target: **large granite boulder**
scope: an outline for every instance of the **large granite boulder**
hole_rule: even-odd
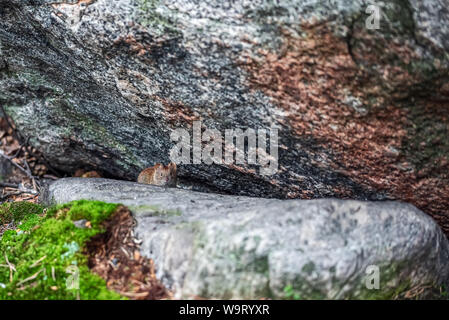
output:
[[[199,190],[254,196],[306,199],[328,197],[362,199],[399,199],[413,204],[435,218],[445,231],[449,231],[449,138],[448,98],[449,0],[378,1],[378,12],[370,1],[239,0],[235,1],[157,0],[0,0],[0,102],[25,138],[45,155],[49,163],[63,171],[71,172],[80,167],[90,167],[110,177],[133,180],[142,169],[157,162],[168,162],[173,145],[170,134],[179,127],[191,131],[194,121],[202,120],[203,127],[216,130],[278,127],[279,131],[279,161],[275,175],[261,175],[255,166],[246,164],[195,164],[178,166],[180,184]]]
[[[430,289],[449,283],[449,242],[435,222],[412,205],[398,202],[369,202],[331,199],[315,200],[282,200],[220,195],[172,188],[168,189],[129,182],[103,179],[68,178],[57,181],[48,186],[43,200],[47,203],[64,203],[72,200],[93,199],[125,204],[131,209],[137,222],[135,233],[142,240],[141,253],[153,259],[159,279],[180,298],[236,298],[251,299],[267,297],[277,298],[323,299],[364,298],[391,298],[409,292],[418,292],[425,296]]]

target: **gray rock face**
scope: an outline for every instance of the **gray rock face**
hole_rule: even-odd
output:
[[[173,144],[169,134],[179,127],[191,131],[193,121],[201,119],[204,127],[216,130],[279,127],[279,170],[272,176],[262,176],[254,166],[246,164],[180,165],[178,177],[181,183],[199,190],[250,196],[282,198],[306,198],[399,199],[412,203],[435,218],[449,232],[449,207],[447,175],[449,167],[449,120],[445,111],[448,104],[448,0],[381,1],[380,29],[371,30],[366,27],[368,1],[240,0],[236,1],[156,0],[95,0],[82,2],[73,0],[0,0],[0,102],[25,137],[46,156],[49,163],[62,170],[71,172],[80,167],[88,167],[112,177],[134,180],[142,169],[158,162],[167,162]]]
[[[449,250],[448,241],[434,221],[412,205],[395,202],[375,202],[345,201],[332,199],[320,200],[280,200],[209,194],[179,189],[171,189],[114,180],[73,178],[59,180],[49,185],[44,200],[48,203],[60,203],[80,199],[93,199],[125,204],[131,208],[137,221],[136,233],[143,241],[141,249],[143,254],[154,259],[158,277],[170,288],[174,290],[177,297],[236,298],[250,299],[263,297],[284,298],[361,298],[376,297],[387,298],[403,291],[422,286],[446,284],[449,279]],[[366,283],[374,283],[366,277],[374,274],[379,267],[379,290],[368,290]]]

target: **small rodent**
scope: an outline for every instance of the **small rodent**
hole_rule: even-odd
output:
[[[142,171],[139,175],[137,179],[138,183],[169,187],[176,187],[177,175],[177,167],[175,163],[172,162],[165,166],[165,165],[158,163],[152,167],[147,168]]]
[[[98,172],[94,171],[89,171],[85,173],[80,177],[85,178],[101,178],[101,176]]]

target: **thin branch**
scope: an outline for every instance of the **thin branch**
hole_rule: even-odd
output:
[[[33,186],[33,189],[37,191],[36,182],[34,176],[33,176],[30,168],[27,161],[25,160],[27,159],[23,159],[23,161],[24,163],[29,176],[31,178]]]
[[[54,180],[58,180],[59,178],[53,175],[45,174],[44,173],[43,178]]]
[[[33,268],[40,264],[47,256],[46,255],[44,256],[35,262],[30,266],[29,267],[29,268]]]
[[[4,116],[4,118],[8,126],[11,128],[13,136],[19,141],[21,141],[22,140],[20,136],[20,135],[12,124],[9,119],[9,117],[4,109],[3,105],[1,104],[0,103],[0,108]]]
[[[14,281],[13,280],[13,271],[17,272],[14,265],[9,262],[8,258],[6,253],[5,252],[5,258],[7,264],[8,264],[10,271],[9,269],[10,273],[10,282]]]
[[[25,148],[26,148],[29,142],[30,137],[28,137],[25,143],[20,145],[20,147],[13,157],[12,157],[13,159],[18,157],[21,152],[25,146]]]
[[[38,272],[31,276],[21,281],[16,285],[19,286],[26,282],[33,280],[43,271],[46,269],[43,268],[38,271]]]
[[[19,189],[19,186],[16,184],[4,182],[0,182],[0,187],[6,188],[10,188]]]
[[[35,154],[31,149],[31,145],[30,147],[28,144],[27,149],[30,154],[38,159],[43,162],[43,163],[50,172],[52,172],[56,177],[60,178],[61,176],[61,174],[56,171],[48,162],[42,154]]]
[[[11,163],[17,168],[24,173],[31,179],[33,177],[30,177],[28,171],[13,161],[13,158],[9,157],[8,156],[4,154],[2,150],[0,150],[0,156],[7,160]]]
[[[27,194],[35,196],[39,194],[37,191],[33,190],[18,190],[20,191],[9,193],[5,196],[7,197],[11,196],[15,196],[23,194]]]

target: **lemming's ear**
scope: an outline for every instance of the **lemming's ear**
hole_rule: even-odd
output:
[[[170,163],[169,163],[168,167],[176,170],[177,168],[177,167],[176,163],[172,162]]]

